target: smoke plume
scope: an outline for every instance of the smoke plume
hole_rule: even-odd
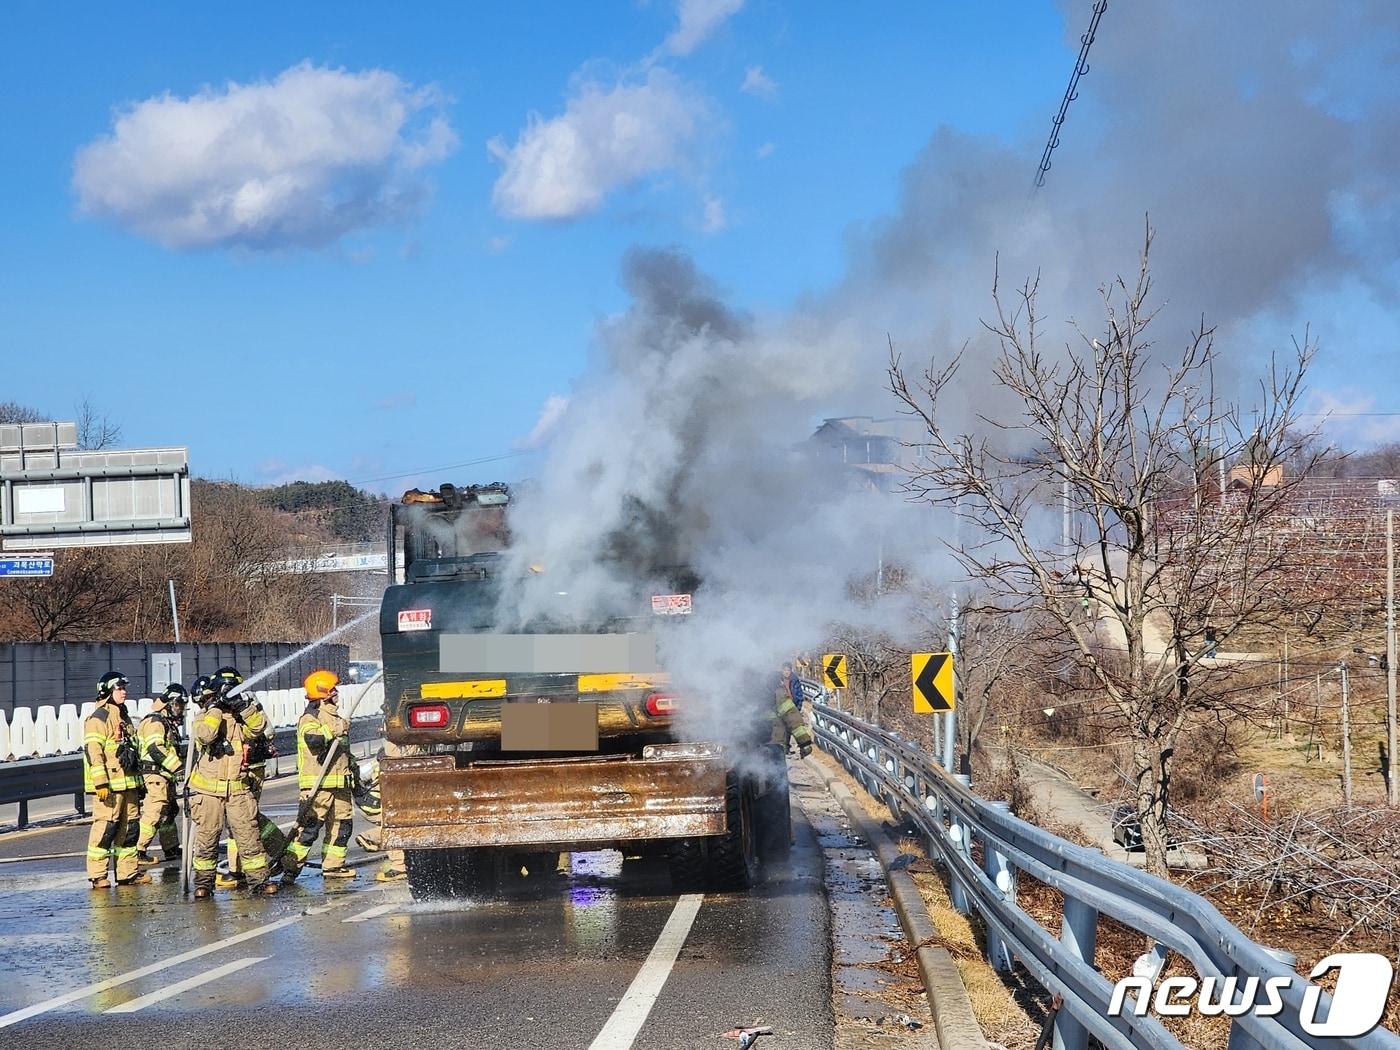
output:
[[[619,614],[669,582],[658,566],[685,563],[702,579],[694,615],[667,657],[684,690],[722,700],[749,687],[750,676],[818,643],[830,621],[908,623],[910,609],[852,602],[847,582],[895,561],[936,580],[950,525],[928,508],[850,489],[798,451],[824,417],[895,414],[884,371],[891,340],[914,369],[968,347],[963,376],[968,427],[988,407],[990,343],[979,321],[991,315],[991,283],[998,271],[1005,291],[1038,274],[1047,349],[1071,339],[1068,318],[1098,332],[1100,285],[1135,273],[1147,221],[1157,232],[1152,258],[1155,286],[1165,307],[1154,329],[1158,344],[1176,350],[1203,317],[1241,378],[1255,375],[1262,355],[1310,321],[1327,354],[1380,355],[1381,347],[1329,345],[1345,333],[1345,302],[1363,300],[1395,321],[1396,153],[1400,146],[1393,11],[1380,0],[1323,5],[1191,2],[1113,6],[1106,14],[1042,190],[1029,192],[1058,97],[1045,99],[1045,121],[1013,142],[938,127],[902,175],[898,211],[854,225],[847,234],[848,274],[839,284],[787,316],[746,316],[678,251],[633,249],[621,263],[631,309],[600,327],[593,367],[572,393],[542,474],[514,521],[518,548],[547,567],[515,610],[525,619],[560,601],[589,615]],[[1090,5],[1066,4],[1066,78]]]

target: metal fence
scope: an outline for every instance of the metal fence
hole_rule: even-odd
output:
[[[9,716],[17,706],[36,708],[43,705],[76,704],[94,700],[97,680],[109,670],[120,670],[130,681],[130,697],[150,696],[167,683],[160,670],[169,663],[158,658],[177,653],[180,658],[179,680],[187,685],[200,674],[211,674],[221,666],[234,666],[246,677],[294,656],[288,663],[257,684],[258,691],[297,688],[312,670],[325,667],[345,678],[349,659],[349,645],[323,643],[299,653],[308,643],[302,642],[225,643],[218,642],[174,643],[152,642],[46,643],[0,643],[0,711]]]
[[[967,777],[950,775],[913,744],[820,703],[812,703],[813,727],[820,747],[834,755],[871,795],[884,801],[898,819],[913,821],[927,841],[931,854],[949,869],[953,905],[965,913],[976,912],[986,925],[989,962],[1002,971],[1019,961],[1044,988],[1063,999],[1056,1020],[1055,1046],[1064,1050],[1085,1050],[1091,1036],[1109,1050],[1183,1050],[1183,1045],[1151,1012],[1135,1015],[1136,997],[1130,995],[1119,1017],[1108,1016],[1116,987],[1093,966],[1099,916],[1108,915],[1151,938],[1159,946],[1142,961],[1157,968],[1148,979],[1153,985],[1169,950],[1194,967],[1198,980],[1234,978],[1243,992],[1252,976],[1260,993],[1272,977],[1283,1005],[1276,1014],[1253,1010],[1240,993],[1222,1013],[1229,1017],[1231,1050],[1329,1048],[1337,1050],[1400,1050],[1400,1037],[1380,1027],[1360,1036],[1319,1036],[1303,1026],[1331,1020],[1332,998],[1230,923],[1208,901],[1173,884],[1056,837],[1011,815],[1007,804],[983,800],[971,791]],[[1017,872],[1024,872],[1064,895],[1059,933],[1046,928],[1016,905]]]

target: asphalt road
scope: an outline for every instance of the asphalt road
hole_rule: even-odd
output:
[[[215,902],[196,905],[183,894],[176,866],[155,868],[152,885],[91,891],[82,868],[87,825],[75,821],[0,836],[0,1044],[20,1049],[123,1045],[169,1048],[426,1047],[656,1048],[735,1047],[722,1033],[742,1024],[772,1026],[755,1050],[828,1050],[833,1047],[832,938],[820,845],[797,809],[797,842],[790,865],[750,893],[679,898],[670,892],[664,864],[621,863],[617,853],[576,854],[571,872],[488,903],[420,904],[411,901],[405,884],[372,881],[378,861],[351,847],[359,878],[326,886],[314,871],[277,897],[252,899],[240,891],[216,891]],[[284,824],[293,817],[295,782],[285,777],[268,785],[263,810]]]

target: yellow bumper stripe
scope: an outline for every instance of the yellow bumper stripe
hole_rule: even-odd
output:
[[[423,683],[421,687],[421,697],[425,699],[443,699],[493,697],[502,697],[506,695],[507,683],[503,678],[494,680],[483,680]]]
[[[648,689],[665,683],[665,675],[639,675],[623,673],[608,673],[606,674],[580,674],[578,680],[578,690],[579,694],[632,689]]]

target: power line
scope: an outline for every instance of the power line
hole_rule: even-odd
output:
[[[376,482],[399,479],[442,471],[446,471],[530,455],[538,450],[526,449],[508,452],[450,464],[413,469],[393,474],[379,476],[350,481],[349,484],[356,487]]]

